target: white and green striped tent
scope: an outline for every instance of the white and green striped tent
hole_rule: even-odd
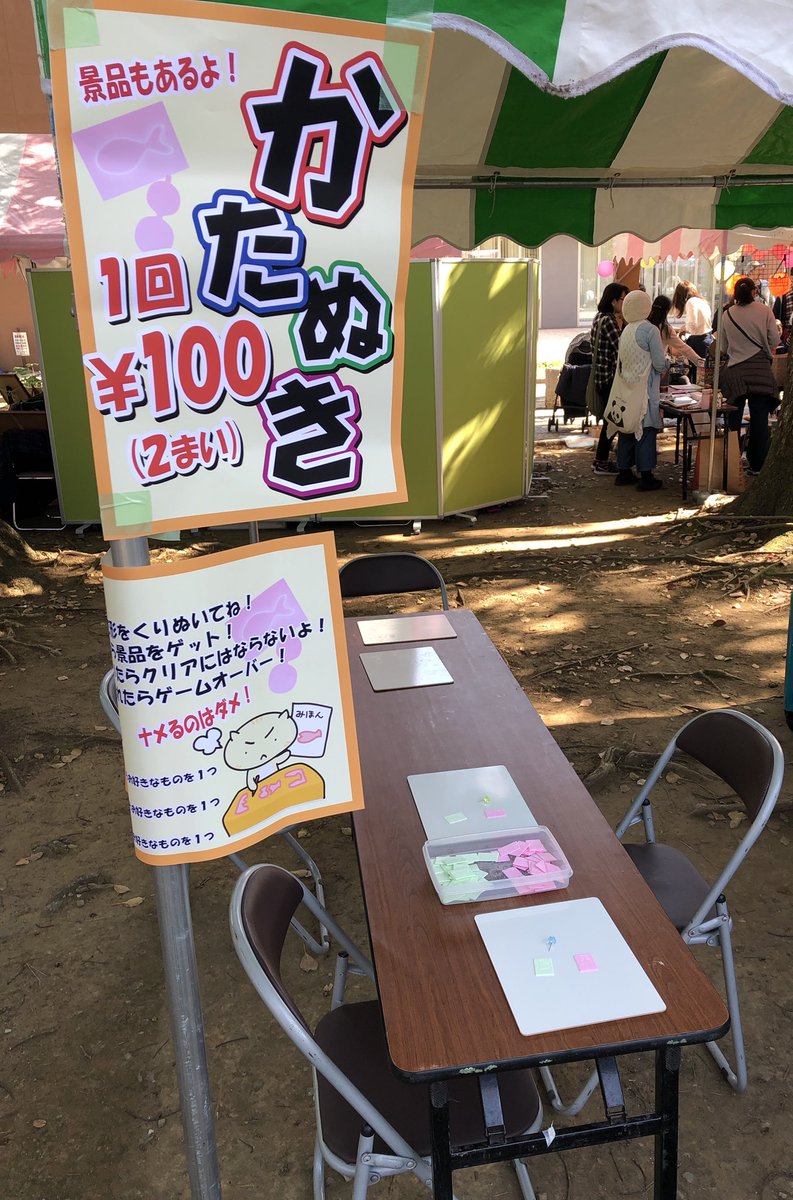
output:
[[[432,11],[431,0],[266,0],[266,7],[378,22],[432,25],[436,35],[420,152],[414,219],[413,243],[435,236],[466,249],[492,235],[506,235],[528,246],[564,232],[588,244],[600,244],[623,232],[654,241],[679,228],[730,230],[738,226],[759,230],[793,226],[793,105],[793,0],[479,0],[460,0],[446,11]],[[38,30],[47,61],[44,0],[34,0],[39,17]]]

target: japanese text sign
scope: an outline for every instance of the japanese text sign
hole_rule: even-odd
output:
[[[121,725],[127,786],[136,854],[148,863],[178,863],[223,856],[293,824],[363,807],[347,656],[333,538],[330,533],[276,540],[177,564],[139,568],[103,567],[116,697]]]
[[[412,192],[430,35],[413,30],[188,0],[98,0],[92,10],[63,8],[64,48],[53,51],[52,66],[57,135],[104,533],[124,537],[225,521],[316,513],[406,498],[400,445],[403,335]]]

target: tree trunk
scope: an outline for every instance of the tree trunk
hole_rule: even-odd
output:
[[[793,350],[788,355],[788,370],[780,415],[765,464],[750,488],[731,505],[731,511],[743,515],[793,516]]]
[[[39,582],[42,577],[42,568],[52,557],[33,550],[18,532],[0,518],[0,596],[5,595],[4,585],[10,585],[9,595],[23,594],[31,582]]]

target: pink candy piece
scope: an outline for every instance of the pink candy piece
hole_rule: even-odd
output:
[[[512,879],[523,879],[524,877],[521,871],[514,866],[505,868],[504,875]]]
[[[591,954],[574,954],[574,960],[580,973],[594,972],[598,970],[597,964],[594,958]]]
[[[521,857],[516,857],[514,861],[514,867],[518,868],[523,871],[530,870],[532,865],[528,859]]]

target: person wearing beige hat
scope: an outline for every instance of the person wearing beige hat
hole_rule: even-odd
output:
[[[610,432],[618,432],[617,466],[619,471],[614,483],[619,486],[635,484],[640,491],[650,491],[661,487],[663,483],[652,474],[657,461],[656,435],[663,425],[660,409],[660,376],[669,365],[658,328],[647,320],[652,306],[651,298],[645,291],[637,290],[629,293],[624,299],[622,313],[626,323],[620,338],[617,370],[605,413]],[[639,470],[639,477],[634,472],[634,466]]]

